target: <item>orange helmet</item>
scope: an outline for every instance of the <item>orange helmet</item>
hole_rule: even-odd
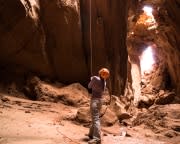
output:
[[[103,78],[103,79],[107,79],[110,75],[110,73],[108,69],[106,68],[101,68],[99,71],[99,76]]]

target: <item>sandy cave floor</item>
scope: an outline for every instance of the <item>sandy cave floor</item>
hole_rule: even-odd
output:
[[[67,119],[75,116],[78,109],[73,107],[62,105],[64,104],[56,103],[43,102],[27,100],[3,95],[5,101],[0,103],[0,144],[87,144],[88,138],[84,135],[88,133],[88,129],[82,125],[73,123],[73,122]],[[160,141],[146,137],[142,137],[142,133],[147,132],[140,130],[140,131],[128,129],[127,130],[128,133],[134,133],[134,137],[125,137],[119,136],[117,131],[121,128],[117,125],[107,128],[102,128],[103,132],[103,140],[102,144],[122,144],[120,143],[127,144],[171,144],[167,142]]]

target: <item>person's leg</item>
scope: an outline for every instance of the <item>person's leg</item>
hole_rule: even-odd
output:
[[[93,115],[93,119],[94,125],[93,123],[94,127],[93,138],[100,140],[101,139],[101,135],[100,122],[100,102],[98,99],[96,103],[96,108],[94,110]]]
[[[101,100],[99,99],[96,99],[92,100],[91,106],[92,120],[92,128],[91,126],[90,131],[93,137],[93,138],[92,142],[94,140],[98,142],[102,141],[101,140],[101,136],[100,121],[100,114],[101,104]]]
[[[88,135],[90,139],[93,139],[94,126],[93,119],[93,100],[91,99],[90,107],[91,119],[92,120],[91,125],[89,130],[89,134]]]

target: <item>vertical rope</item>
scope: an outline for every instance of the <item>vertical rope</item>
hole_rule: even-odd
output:
[[[90,3],[89,4],[90,14],[89,12],[90,26],[90,30],[89,28],[90,32],[89,30],[90,34],[90,63],[91,77],[93,73],[93,60],[92,53],[93,55],[92,44],[92,0],[89,0]]]

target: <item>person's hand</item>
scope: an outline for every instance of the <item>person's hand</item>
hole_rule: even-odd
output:
[[[90,80],[94,79],[93,78],[93,76],[91,76]]]

